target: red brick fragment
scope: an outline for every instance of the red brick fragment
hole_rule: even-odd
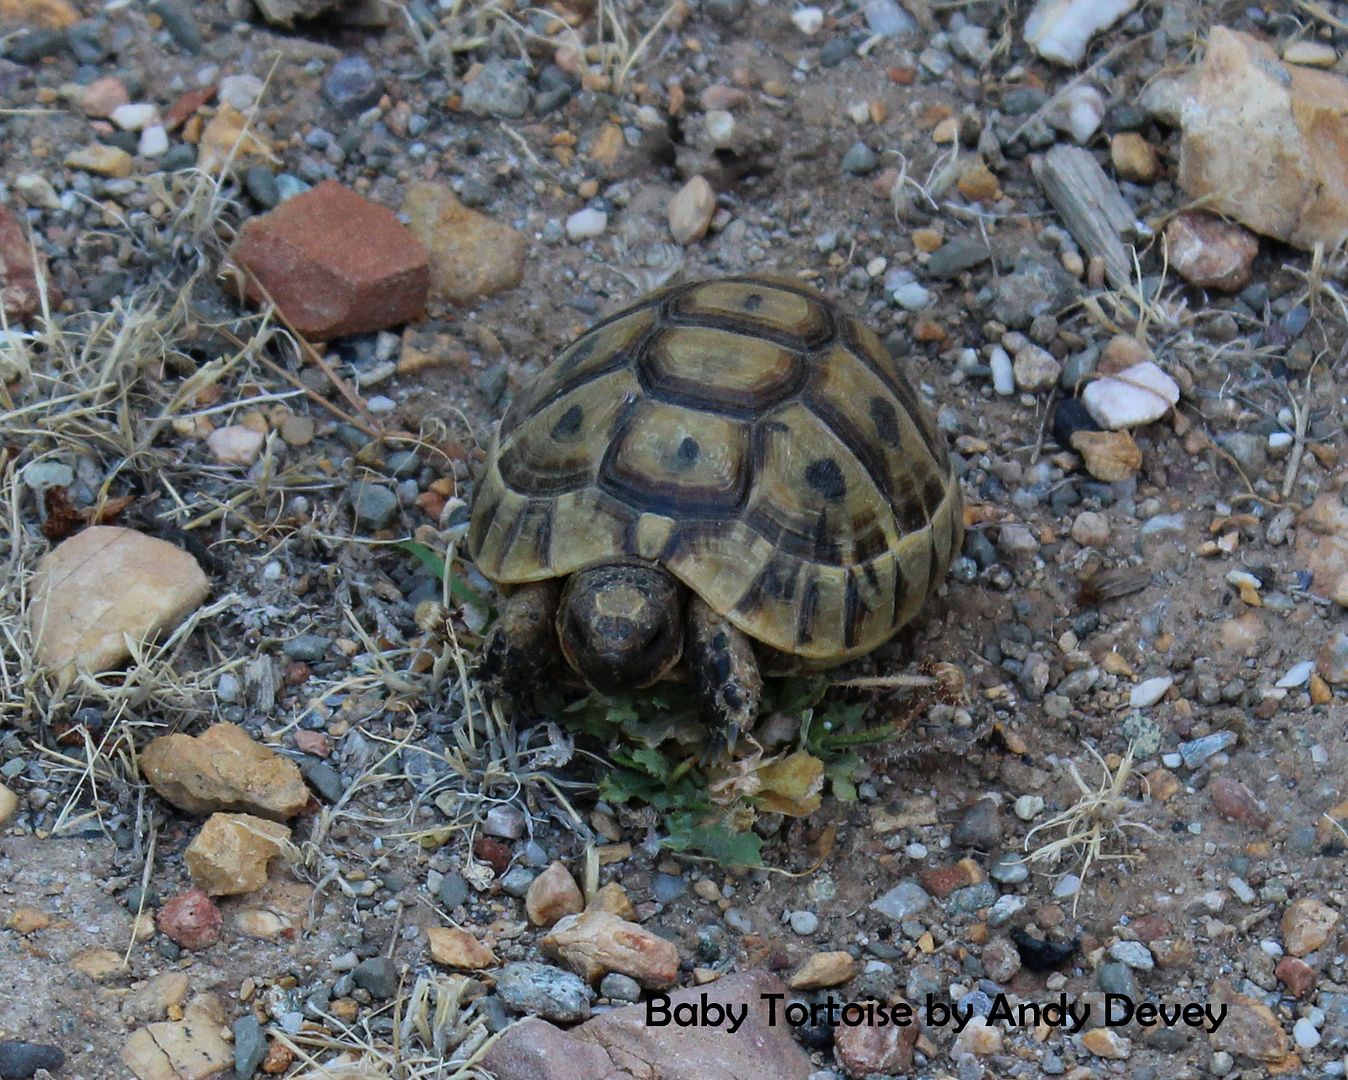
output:
[[[326,181],[288,200],[272,212],[246,221],[229,257],[245,274],[245,293],[252,302],[261,304],[268,293],[288,322],[307,338],[319,340],[389,328],[418,318],[423,312],[429,280],[428,258],[423,247],[391,211],[368,200],[335,181]]]
[[[159,930],[181,947],[191,950],[200,950],[210,947],[220,939],[223,923],[221,912],[208,895],[200,889],[194,889],[171,898],[158,910],[156,922]]]
[[[38,269],[46,279],[46,264],[44,256],[39,252],[35,254],[30,245],[21,217],[0,205],[0,295],[6,319],[12,322],[24,321],[41,310],[41,292],[38,282]],[[50,307],[54,309],[61,303],[62,297],[57,289],[48,282],[47,288]]]

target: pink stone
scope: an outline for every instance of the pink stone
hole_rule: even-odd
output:
[[[194,951],[208,948],[220,939],[223,921],[221,913],[209,896],[200,889],[193,889],[172,898],[161,907],[157,915],[157,923],[159,930],[181,947]]]

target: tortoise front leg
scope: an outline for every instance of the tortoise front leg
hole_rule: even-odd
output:
[[[690,678],[711,737],[706,756],[708,760],[733,751],[739,734],[749,731],[756,721],[763,688],[762,680],[750,639],[695,594],[688,605],[686,647]]]
[[[478,677],[488,684],[510,693],[535,689],[542,675],[555,663],[558,652],[554,623],[560,590],[555,579],[523,585],[510,594],[484,643],[478,667]]]

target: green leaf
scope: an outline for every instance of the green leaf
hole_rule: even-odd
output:
[[[735,832],[723,824],[695,825],[686,822],[687,815],[673,815],[670,820],[674,826],[662,845],[672,850],[703,855],[725,865],[763,867],[761,838],[751,831]]]
[[[482,597],[475,592],[459,577],[452,574],[445,560],[425,544],[418,541],[402,541],[397,546],[413,556],[430,569],[437,579],[443,581],[449,576],[448,587],[450,595],[486,614],[489,618],[495,615],[490,604]]]
[[[443,581],[447,571],[446,561],[426,545],[418,541],[402,541],[397,546],[404,551],[413,556],[433,572],[436,578]]]
[[[829,781],[832,793],[840,802],[852,803],[857,801],[858,793],[854,778],[855,772],[860,764],[859,758],[855,754],[849,753],[826,765],[825,776]]]

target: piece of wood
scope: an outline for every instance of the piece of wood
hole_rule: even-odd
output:
[[[1092,155],[1084,148],[1060,144],[1032,162],[1032,172],[1069,231],[1089,257],[1101,257],[1107,277],[1113,288],[1124,289],[1133,284],[1133,264],[1125,239],[1147,231],[1136,219],[1115,182],[1109,178]]]

